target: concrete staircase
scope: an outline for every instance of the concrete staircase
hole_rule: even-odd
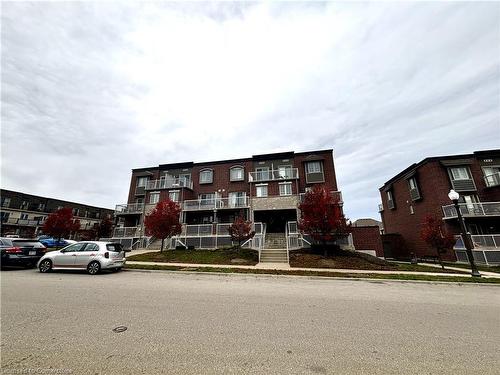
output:
[[[285,233],[267,233],[266,236],[264,249],[261,250],[260,263],[288,263]]]

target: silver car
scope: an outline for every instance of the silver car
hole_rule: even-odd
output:
[[[65,269],[86,269],[89,274],[94,275],[98,273],[103,269],[107,269],[115,271],[119,271],[126,264],[125,251],[120,243],[96,241],[83,241],[73,244],[71,244],[58,251],[51,251],[47,253],[39,260],[38,265],[40,272],[45,273],[52,270]]]

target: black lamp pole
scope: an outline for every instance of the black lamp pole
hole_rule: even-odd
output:
[[[471,275],[477,277],[482,277],[478,270],[475,264],[472,251],[472,247],[470,238],[470,234],[467,232],[464,220],[459,207],[458,199],[454,199],[452,200],[456,210],[459,222],[461,228],[462,236],[466,251],[471,267]]]

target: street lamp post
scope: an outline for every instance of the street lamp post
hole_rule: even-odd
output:
[[[452,189],[449,193],[448,196],[453,203],[456,211],[461,230],[463,241],[469,261],[471,268],[471,275],[477,277],[482,277],[478,270],[475,264],[472,251],[472,247],[470,238],[470,234],[467,230],[465,224],[464,219],[461,213],[458,201],[459,199],[459,193],[458,193]]]

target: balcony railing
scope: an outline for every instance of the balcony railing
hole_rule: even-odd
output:
[[[2,224],[12,225],[31,226],[40,226],[44,224],[45,220],[45,219],[36,220],[30,219],[10,218],[3,218],[1,221]]]
[[[143,212],[144,208],[144,203],[135,203],[131,204],[124,204],[116,205],[115,210],[115,215],[128,214],[139,214]]]
[[[183,178],[160,178],[162,179],[148,181],[146,186],[146,190],[155,190],[164,189],[177,188],[186,187],[192,190],[193,186],[193,183],[191,179]]]
[[[468,217],[500,216],[500,202],[486,202],[482,203],[465,203],[459,204],[460,211],[463,216]],[[454,205],[448,205],[442,207],[445,219],[453,218],[457,218],[457,213]]]
[[[298,168],[286,168],[288,169],[275,170],[259,171],[249,172],[249,182],[277,181],[289,180],[294,179],[298,179],[299,177]]]
[[[491,174],[484,177],[485,182],[487,187],[500,186],[500,172],[496,172],[496,173]]]
[[[204,210],[227,209],[244,208],[249,207],[249,199],[246,195],[242,197],[226,198],[198,199],[199,200],[187,200],[183,202],[183,210],[188,211]]]
[[[114,229],[113,234],[113,238],[126,237],[139,237],[140,235],[140,227],[135,226],[137,227],[118,227]]]

